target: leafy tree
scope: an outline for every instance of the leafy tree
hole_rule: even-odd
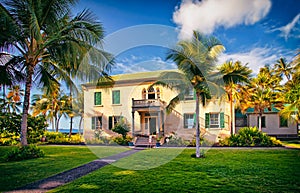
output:
[[[225,85],[224,86],[228,99],[230,103],[230,107],[231,119],[229,123],[230,131],[231,129],[231,134],[234,134],[234,126],[232,125],[233,113],[233,105],[234,101],[239,99],[240,88],[242,87],[243,83],[245,83],[249,82],[249,78],[252,71],[247,65],[242,65],[240,61],[232,62],[234,61],[230,60],[218,67],[219,73],[220,73]]]
[[[83,69],[83,73],[91,68],[80,68],[80,66],[87,66],[90,62],[101,67],[97,71],[99,76],[102,76],[107,68],[110,55],[95,47],[96,43],[101,43],[103,36],[103,32],[101,24],[97,22],[93,14],[87,10],[83,10],[73,18],[70,13],[71,7],[75,4],[76,0],[48,0],[38,1],[16,0],[8,0],[0,4],[0,27],[1,31],[0,40],[0,49],[7,52],[11,51],[11,55],[12,59],[19,58],[19,62],[26,71],[25,91],[23,107],[21,130],[21,139],[22,145],[27,145],[27,120],[29,107],[32,82],[33,78],[39,81],[40,85],[50,89],[54,83],[59,84],[59,80],[63,80],[69,85],[74,84],[69,75],[70,68],[75,71],[79,69]]]
[[[222,52],[224,49],[223,45],[213,36],[209,37],[203,35],[198,32],[194,31],[192,40],[183,40],[177,43],[177,46],[169,51],[167,59],[172,59],[178,67],[179,72],[171,72],[162,74],[161,80],[154,84],[163,86],[177,91],[179,93],[168,103],[167,110],[170,112],[184,97],[188,93],[190,89],[194,89],[196,94],[195,114],[196,114],[195,126],[196,130],[196,157],[201,157],[200,152],[200,138],[199,115],[199,105],[201,100],[203,107],[206,103],[206,99],[211,98],[211,93],[209,89],[209,83],[208,81],[211,73],[214,67],[218,54]]]
[[[129,125],[124,117],[122,117],[115,126],[116,127],[112,128],[112,131],[122,135],[123,139],[127,139],[126,138],[127,133],[131,130],[130,129]]]

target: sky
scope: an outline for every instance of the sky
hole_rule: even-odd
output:
[[[116,64],[112,69],[111,74],[133,73],[137,72],[177,68],[173,61],[166,61],[166,56],[169,49],[172,49],[179,40],[190,39],[192,31],[196,30],[206,35],[212,35],[218,38],[227,50],[220,56],[217,64],[221,64],[229,59],[238,60],[252,68],[254,72],[258,71],[259,67],[269,64],[273,64],[281,57],[285,57],[290,62],[295,55],[297,49],[300,49],[300,0],[204,0],[200,1],[184,0],[126,0],[81,0],[73,11],[74,14],[86,8],[95,13],[105,30],[104,49],[114,54],[116,59]]]

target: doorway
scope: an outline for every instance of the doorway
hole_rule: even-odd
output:
[[[156,134],[157,124],[156,117],[145,117],[145,135],[152,135]]]

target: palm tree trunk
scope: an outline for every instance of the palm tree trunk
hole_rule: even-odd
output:
[[[235,134],[234,133],[233,124],[232,125],[233,121],[233,106],[232,93],[232,89],[230,92],[230,97],[229,95],[230,99],[229,97],[230,105],[230,113],[229,126],[231,135]]]
[[[198,93],[196,93],[196,126],[195,124],[196,130],[196,157],[199,158],[201,157],[200,148],[200,135],[199,120],[199,98],[200,98]]]
[[[80,116],[80,119],[78,129],[80,136],[81,134],[81,127],[83,119],[83,116]]]
[[[55,120],[55,131],[58,132],[58,128],[59,126],[58,122],[59,122],[56,114],[54,118]]]
[[[73,116],[71,116],[70,119],[70,125],[69,134],[69,138],[70,138],[72,134],[73,120]],[[70,107],[71,111],[73,111],[72,106],[72,85],[70,85],[70,101],[71,99],[70,103],[71,101]],[[73,112],[72,113],[73,115]]]
[[[32,65],[28,64],[27,69],[27,74],[25,87],[25,91],[23,107],[22,119],[21,128],[21,144],[22,146],[26,146],[28,145],[27,138],[27,122],[29,107],[30,101],[30,97],[32,82],[33,69],[34,67]]]

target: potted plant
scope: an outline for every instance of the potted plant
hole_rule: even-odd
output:
[[[160,137],[156,138],[156,147],[160,147],[161,143],[160,142],[162,138],[163,137]]]

